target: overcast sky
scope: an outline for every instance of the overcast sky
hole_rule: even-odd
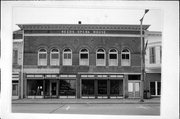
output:
[[[13,25],[13,30],[17,30],[19,28],[14,24],[39,24],[37,23],[44,24],[76,24],[79,22],[77,21],[82,21],[82,24],[140,24],[140,17],[141,19],[144,13],[144,9],[102,9],[80,8],[35,8],[30,7],[28,8],[18,7],[13,10],[13,21],[14,27]],[[149,28],[150,31],[162,31],[162,14],[161,10],[155,9],[150,9],[150,11],[145,15],[143,23],[144,24],[152,25]]]

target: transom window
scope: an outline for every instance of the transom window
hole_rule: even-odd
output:
[[[80,63],[78,64],[83,65],[89,65],[89,51],[86,49],[82,49],[80,52],[80,61],[79,59]]]
[[[59,50],[57,49],[53,49],[51,50],[50,61],[50,65],[54,66],[58,66],[59,64]]]
[[[98,49],[96,53],[96,66],[105,66],[106,65],[106,61],[105,58],[106,60],[105,55],[105,50],[103,49]]]
[[[41,66],[46,66],[47,64],[47,53],[46,49],[43,48],[39,50],[38,53],[38,65]]]
[[[118,53],[116,49],[111,49],[109,52],[109,66],[118,66]]]
[[[72,50],[68,48],[66,49],[64,49],[63,52],[63,65],[72,65]]]
[[[127,49],[123,49],[121,53],[121,65],[124,66],[130,66],[130,51]]]

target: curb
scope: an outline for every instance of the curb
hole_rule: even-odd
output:
[[[110,103],[112,102],[103,102],[105,103],[101,102],[86,102],[88,103],[84,102],[80,103],[82,102],[78,103],[80,102],[74,102],[70,103],[66,102],[12,102],[12,104],[160,104],[160,102],[116,102],[118,103],[114,102]]]

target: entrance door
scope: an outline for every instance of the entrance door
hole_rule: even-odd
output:
[[[140,82],[129,82],[128,85],[128,89],[129,97],[131,98],[140,97]]]
[[[51,96],[53,97],[57,97],[57,82],[51,82]]]
[[[107,98],[107,80],[98,80],[98,98]]]

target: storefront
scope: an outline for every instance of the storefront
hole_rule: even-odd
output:
[[[81,74],[73,75],[51,74],[53,75],[48,74],[44,74],[38,75],[34,74],[26,75],[27,79],[27,98],[70,98],[95,99],[99,99],[120,98],[127,98],[125,97],[132,98],[140,98],[140,85],[141,81],[140,79],[140,75],[126,75],[126,77],[122,74]]]
[[[19,81],[20,77],[19,72],[13,72],[12,79],[12,99],[18,99],[19,97]]]
[[[81,98],[123,98],[124,93],[123,84],[123,80],[125,80],[123,76],[124,75],[109,75],[99,74],[97,75],[81,75]]]
[[[141,81],[140,78],[141,80],[140,75],[129,75],[128,78],[128,92],[129,98],[140,98],[140,85]]]
[[[27,97],[30,98],[76,98],[76,75],[48,75],[38,75],[35,74],[31,75],[27,75]]]

